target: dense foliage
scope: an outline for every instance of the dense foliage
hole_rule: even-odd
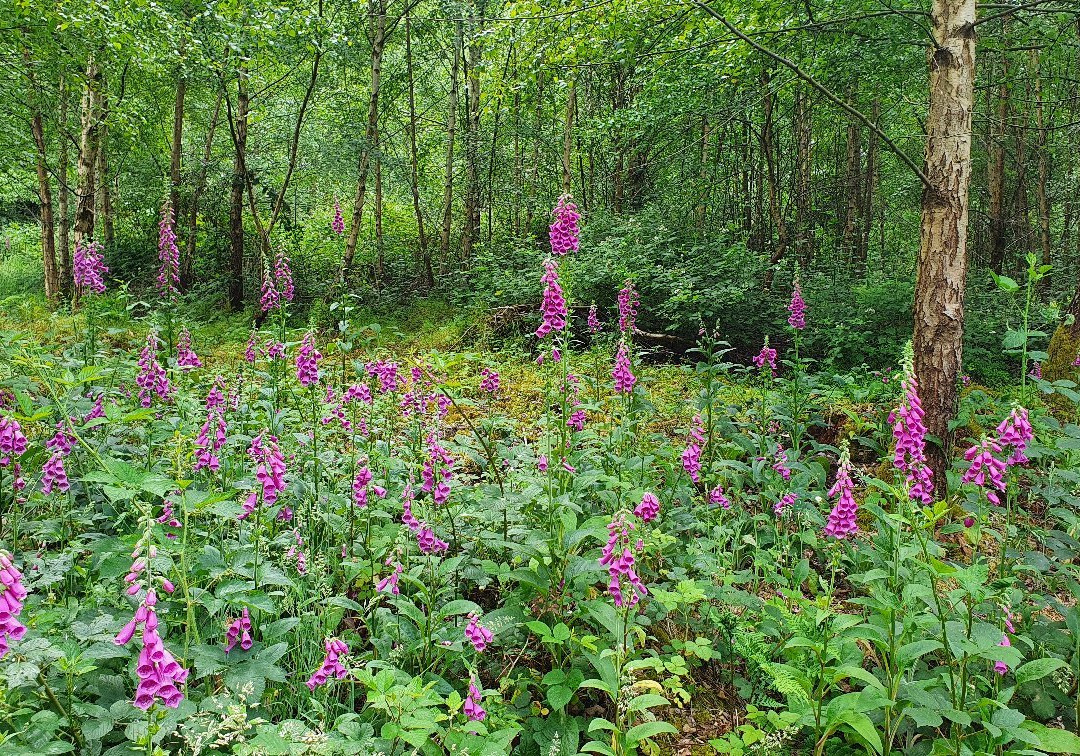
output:
[[[0,753],[295,753],[566,756],[574,754],[898,754],[963,756],[1080,753],[1080,338],[1079,10],[1067,2],[575,0],[556,6],[531,0],[108,0],[0,0],[0,703]]]
[[[10,332],[4,341],[0,424],[3,593],[4,685],[0,708],[5,753],[128,752],[573,754],[578,753],[1067,753],[1080,749],[1080,616],[1077,604],[1077,384],[1032,376],[1004,395],[965,380],[959,438],[967,452],[952,465],[947,496],[936,490],[925,459],[926,429],[909,357],[884,375],[823,373],[799,349],[818,327],[797,280],[781,332],[791,348],[766,345],[746,365],[732,364],[713,330],[702,327],[692,361],[680,369],[642,365],[634,323],[649,316],[651,300],[625,280],[612,307],[590,307],[579,326],[567,318],[585,258],[576,255],[578,217],[569,204],[556,213],[536,333],[540,356],[407,349],[340,302],[341,329],[330,339],[289,321],[294,288],[289,260],[281,254],[263,283],[263,327],[215,346],[171,294],[171,234],[164,224],[158,305],[134,321],[131,295],[101,291],[104,261],[91,252],[79,260],[80,310],[48,333]],[[1033,263],[1026,289],[1002,279],[1000,297],[1034,292],[1041,270]],[[1048,398],[1065,402],[1060,419],[1044,407]],[[1013,346],[1029,357],[1026,329]]]

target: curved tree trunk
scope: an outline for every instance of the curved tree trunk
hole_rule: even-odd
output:
[[[386,17],[386,0],[377,0],[369,5],[369,11],[374,14],[371,59],[371,82],[367,123],[364,142],[359,159],[357,189],[354,198],[350,227],[347,235],[341,275],[343,282],[347,281],[351,272],[360,230],[365,201],[367,177],[371,163],[372,153],[378,149],[378,123],[382,57],[385,43]]]
[[[974,90],[976,0],[932,0],[933,35],[938,47],[929,54],[930,93],[924,173],[929,183],[922,195],[921,234],[914,308],[914,361],[928,429],[942,444],[929,446],[928,457],[939,497],[945,495],[951,433],[948,426],[956,411],[957,387],[962,361],[965,286],[968,262],[967,251],[968,196],[971,174],[971,130]]]

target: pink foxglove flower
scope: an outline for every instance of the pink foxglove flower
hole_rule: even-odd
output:
[[[644,522],[649,522],[653,520],[658,516],[660,508],[660,503],[656,495],[650,492],[645,492],[642,497],[641,501],[635,509],[633,513]]]
[[[489,393],[495,393],[499,390],[500,382],[500,377],[498,372],[486,367],[481,369],[481,373],[482,379],[480,385],[480,390]]]
[[[206,419],[195,442],[196,453],[193,468],[196,472],[203,469],[208,469],[214,472],[218,471],[220,467],[220,460],[217,454],[226,442],[226,434],[227,426],[220,407],[210,408]]]
[[[893,433],[896,443],[893,462],[895,467],[905,474],[911,500],[920,502],[924,505],[929,505],[933,499],[933,478],[925,453],[925,439],[927,432],[923,419],[924,413],[918,393],[918,383],[913,369],[910,365],[905,366],[905,376],[901,384],[904,391],[904,401],[889,418],[893,425]]]
[[[404,567],[398,562],[392,562],[389,557],[386,562],[387,566],[393,563],[394,569],[392,573],[378,582],[376,586],[376,592],[381,593],[388,590],[392,595],[400,595],[399,581]]]
[[[52,455],[46,462],[43,467],[42,474],[42,493],[46,494],[50,494],[55,486],[60,492],[67,492],[70,487],[70,483],[68,479],[64,465],[64,455],[58,451]]]
[[[625,342],[621,342],[616,357],[615,364],[612,374],[614,382],[614,389],[616,393],[631,393],[637,380],[632,371],[628,350]]]
[[[683,467],[695,484],[700,482],[701,459],[702,448],[706,441],[704,424],[700,414],[695,414],[689,434],[688,443],[681,456]]]
[[[159,622],[156,612],[157,599],[154,591],[149,589],[131,621],[123,628],[113,641],[123,647],[131,640],[138,628],[142,627],[141,641],[142,645],[136,669],[139,680],[133,704],[138,708],[148,710],[158,698],[168,708],[177,708],[184,697],[179,688],[187,678],[188,673],[164,646],[158,630]]]
[[[366,372],[371,376],[377,378],[379,382],[379,392],[383,394],[390,393],[396,391],[404,382],[399,372],[400,368],[398,363],[381,360],[370,362],[365,366]]]
[[[636,325],[637,308],[639,304],[638,296],[632,280],[627,278],[617,297],[619,316],[619,328],[621,333],[633,332]]]
[[[549,225],[549,238],[552,254],[558,256],[579,250],[579,233],[578,222],[580,218],[577,207],[569,195],[560,196],[552,213],[555,221]]]
[[[260,307],[263,312],[268,312],[280,307],[281,299],[280,291],[278,291],[276,281],[271,270],[268,267],[264,272],[261,288]]]
[[[412,506],[414,499],[414,494],[411,480],[406,485],[402,495],[402,503],[403,507],[402,522],[407,527],[414,533],[418,533],[421,527],[421,524],[414,515],[412,511]]]
[[[999,455],[1004,449],[995,438],[986,438],[980,444],[970,447],[965,453],[964,458],[972,464],[963,474],[962,483],[973,483],[983,488],[988,500],[996,505],[1000,505],[1000,499],[997,492],[1004,493],[1006,488],[1004,477],[1007,467],[1006,463],[994,455],[996,451]]]
[[[479,617],[476,613],[469,614],[469,622],[465,630],[465,636],[468,641],[472,643],[476,651],[482,653],[493,640],[493,633],[479,622]]]
[[[285,478],[286,466],[275,436],[260,434],[253,439],[247,453],[256,466],[255,479],[261,487],[262,501],[265,506],[272,506],[286,487]],[[257,509],[259,497],[258,491],[252,489],[243,505],[244,512],[237,519],[244,520]]]
[[[173,299],[179,291],[179,251],[176,243],[177,239],[174,229],[174,210],[168,202],[162,210],[159,226],[159,270],[156,284],[159,295],[168,299]]]
[[[14,457],[19,457],[27,450],[27,440],[18,421],[10,417],[0,416],[0,466],[7,466]]]
[[[470,678],[468,694],[463,707],[463,711],[469,721],[483,721],[486,717],[486,713],[481,704],[482,696],[482,692],[477,686],[474,678]]]
[[[787,509],[794,505],[797,499],[797,494],[793,492],[788,492],[781,497],[774,506],[774,515],[778,516],[782,516]]]
[[[846,446],[841,456],[839,467],[834,484],[827,494],[831,497],[838,497],[830,513],[824,531],[826,536],[842,539],[857,533],[857,504],[853,496],[854,486],[851,476],[852,468],[848,451]]]
[[[247,343],[244,355],[244,360],[248,363],[253,365],[256,361],[259,349],[256,338],[257,334],[255,330],[252,330]]]
[[[139,387],[139,399],[142,407],[149,408],[152,404],[155,395],[161,400],[167,402],[171,399],[174,391],[167,374],[157,358],[157,351],[160,345],[156,332],[152,330],[147,334],[147,342],[140,354],[138,364],[140,371],[136,378],[136,383]]]
[[[587,325],[589,332],[595,335],[600,332],[602,327],[598,315],[596,303],[592,303],[589,309],[587,319]]]
[[[88,293],[102,294],[107,290],[102,276],[110,270],[105,266],[101,245],[92,241],[85,246],[78,240],[75,245],[73,264],[73,278],[77,296],[82,296]]]
[[[1029,376],[1036,379],[1042,379],[1042,372],[1041,363],[1038,361],[1033,361]]]
[[[0,550],[0,658],[4,657],[9,649],[9,641],[17,641],[24,637],[27,629],[17,618],[21,614],[24,602],[28,594],[27,590],[22,584],[22,574],[15,566],[9,553]]]
[[[103,418],[106,416],[103,406],[104,393],[98,393],[94,400],[94,403],[89,413],[84,416],[82,421],[84,425],[90,421],[99,418]]]
[[[726,510],[731,509],[731,502],[725,494],[723,487],[717,484],[709,493],[709,499],[710,503],[717,505]]]
[[[1025,454],[1027,445],[1034,437],[1033,430],[1029,420],[1027,410],[1022,407],[1015,407],[997,428],[998,441],[1004,448],[1011,449],[1011,453],[1005,463],[1010,466],[1027,464],[1029,460]]]
[[[324,684],[332,677],[343,679],[348,675],[348,671],[341,663],[340,659],[348,653],[348,647],[343,641],[336,639],[327,639],[324,644],[325,656],[320,668],[313,673],[305,684],[312,691]]]
[[[177,531],[182,528],[182,523],[176,516],[173,507],[173,501],[168,497],[164,499],[162,507],[162,514],[155,520],[160,524],[167,528]],[[174,540],[177,536],[176,532],[167,532],[166,537]],[[165,591],[172,593],[171,586],[171,582]],[[174,492],[177,496],[180,492]]]
[[[752,358],[754,363],[758,368],[763,370],[767,365],[772,376],[775,376],[777,372],[777,350],[770,347],[767,335],[765,341],[760,353]]]
[[[436,436],[433,432],[427,439],[428,447],[428,454],[421,471],[422,484],[421,488],[424,492],[431,493],[434,503],[441,506],[448,502],[451,491],[449,482],[453,477],[454,459],[447,450],[440,445]]]
[[[609,539],[598,562],[609,570],[609,582],[608,591],[617,607],[635,606],[648,592],[646,587],[634,570],[635,559],[631,550],[631,532],[635,526],[619,513],[608,526]],[[624,580],[630,586],[629,597],[624,595]],[[639,539],[634,546],[634,551],[640,551],[642,545]]]
[[[784,481],[790,480],[791,475],[791,471],[789,467],[787,452],[781,443],[778,443],[775,458],[772,469],[779,474]]]
[[[334,214],[331,225],[334,233],[340,236],[344,234],[345,230],[345,224],[339,200],[335,196],[334,205]]]
[[[806,326],[806,321],[805,316],[806,306],[798,279],[796,278],[794,282],[792,297],[788,307],[789,313],[788,323],[794,330],[803,330]]]
[[[999,675],[1004,676],[1009,670],[1008,665],[1002,661],[996,661],[994,664],[994,671]],[[1003,634],[1002,640],[998,644],[998,646],[1005,647],[1010,647],[1011,643],[1007,635],[1008,634]]]
[[[536,337],[542,339],[554,331],[561,331],[566,328],[567,304],[558,278],[558,263],[552,259],[548,259],[545,263],[545,272],[540,281],[545,284],[542,300],[541,309],[542,321],[535,333]]]
[[[353,481],[352,489],[353,491],[353,502],[355,507],[360,508],[366,507],[368,503],[368,485],[372,482],[373,476],[369,468],[365,466],[358,469]]]
[[[236,646],[238,642],[243,650],[250,650],[253,644],[253,640],[251,634],[251,623],[248,609],[243,607],[241,617],[236,619],[228,625],[225,649],[224,649],[226,655]]]
[[[431,528],[421,523],[417,536],[418,547],[421,552],[428,555],[444,552],[449,548],[449,544],[439,539]]]
[[[192,348],[192,340],[191,335],[187,328],[183,327],[178,338],[176,362],[177,366],[186,372],[203,366],[201,361]]]
[[[578,409],[578,410],[573,411],[567,421],[567,426],[572,430],[578,432],[583,431],[587,421],[587,415],[585,410]]]
[[[290,264],[290,260],[286,254],[283,247],[279,247],[276,254],[274,267],[275,287],[280,296],[285,300],[289,302],[293,301],[295,294],[295,289]]]
[[[309,331],[304,337],[296,358],[297,380],[303,387],[310,387],[319,381],[318,361],[323,357],[316,348],[313,333]]]

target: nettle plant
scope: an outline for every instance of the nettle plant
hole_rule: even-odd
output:
[[[101,327],[110,300],[103,249],[91,243],[76,255],[79,338],[45,345],[24,337],[0,342],[0,733],[4,753],[280,753],[661,754],[685,737],[718,753],[1026,754],[1080,752],[1080,617],[1076,609],[1080,427],[1047,413],[1030,386],[1067,395],[1065,383],[1025,382],[1015,400],[966,389],[958,426],[962,449],[944,491],[935,489],[926,456],[927,435],[910,354],[893,376],[821,376],[799,347],[811,320],[799,281],[794,282],[786,331],[745,366],[732,365],[718,329],[705,329],[677,383],[689,395],[674,402],[662,394],[675,371],[649,367],[636,340],[640,300],[632,275],[624,281],[611,316],[591,306],[579,329],[571,317],[580,214],[568,196],[553,209],[549,257],[537,263],[542,292],[534,362],[488,355],[394,352],[376,347],[377,325],[353,326],[348,295],[341,291],[339,331],[330,340],[289,318],[293,275],[283,250],[265,262],[258,321],[236,359],[212,357],[183,316],[170,209],[162,215],[158,308],[137,331]],[[721,726],[696,718],[715,701],[725,710]],[[328,238],[341,240],[346,224],[337,211]]]

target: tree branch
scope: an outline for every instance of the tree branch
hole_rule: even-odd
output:
[[[787,68],[822,94],[832,103],[862,123],[880,139],[897,158],[917,176],[925,188],[931,188],[931,182],[922,169],[905,153],[899,148],[897,144],[863,113],[844,101],[792,61],[756,42],[728,21],[727,18],[700,0],[694,0],[696,5],[727,28],[730,32],[759,52]]]

